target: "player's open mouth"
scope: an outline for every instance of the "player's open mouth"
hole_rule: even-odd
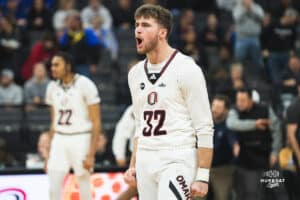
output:
[[[141,38],[136,38],[136,43],[138,47],[141,47],[141,45],[143,41]]]

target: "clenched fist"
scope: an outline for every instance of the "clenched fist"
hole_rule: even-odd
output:
[[[194,197],[205,197],[203,196],[207,195],[208,191],[208,183],[206,183],[198,181],[194,181],[191,185],[191,196]]]
[[[130,168],[125,172],[124,177],[124,179],[127,184],[133,187],[136,187],[137,185],[136,176],[136,172],[135,168]]]

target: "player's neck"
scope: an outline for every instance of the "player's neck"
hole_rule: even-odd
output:
[[[64,85],[67,85],[71,83],[72,82],[73,82],[75,75],[74,73],[70,73],[68,74],[61,80]]]
[[[151,64],[157,64],[162,62],[168,58],[174,51],[175,50],[166,43],[162,43],[164,44],[159,45],[154,49],[151,52],[147,53],[147,58]]]

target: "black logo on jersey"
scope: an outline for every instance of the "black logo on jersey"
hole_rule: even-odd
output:
[[[145,84],[143,83],[144,82],[140,83],[140,88],[142,91],[145,87]]]
[[[160,73],[148,73],[147,75],[150,82],[153,84],[157,81],[160,76]]]
[[[166,85],[167,84],[161,83],[157,86],[162,87],[166,87]]]
[[[150,80],[156,80],[157,78],[155,74],[153,74],[150,76]]]
[[[148,104],[151,105],[155,105],[153,104],[157,103],[158,99],[158,95],[157,92],[151,92],[148,96]]]

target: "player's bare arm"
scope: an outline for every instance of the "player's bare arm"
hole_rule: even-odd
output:
[[[198,169],[196,179],[192,184],[191,187],[191,195],[194,196],[198,196],[203,197],[207,194],[208,190],[208,184],[207,180],[209,179],[209,170],[211,167],[212,158],[213,154],[213,149],[211,148],[206,148],[200,147],[199,146],[197,156],[198,154]]]
[[[50,117],[51,123],[49,133],[49,145],[48,154],[49,154],[51,147],[51,143],[55,132],[54,127],[54,110],[53,106],[50,106]],[[44,167],[44,171],[47,172],[47,164],[48,160],[45,160]]]
[[[98,104],[93,104],[88,106],[88,110],[90,119],[92,123],[92,131],[90,148],[87,155],[85,160],[83,161],[83,165],[87,170],[91,170],[94,166],[96,149],[97,144],[97,140],[99,136],[99,134],[102,134],[101,129],[102,131],[101,120],[100,122],[101,117],[100,110],[100,105]]]
[[[206,85],[203,73],[197,65],[192,61],[190,61],[190,66],[194,66],[189,68],[186,73],[182,72],[182,91],[192,120],[196,135],[197,139],[197,147],[198,149],[197,154],[198,166],[196,175],[195,180],[191,185],[191,196],[198,196],[202,197],[206,195],[208,191],[209,173],[211,165],[213,153],[213,124],[209,102],[208,97]]]
[[[55,113],[54,115],[54,110],[53,106],[50,106],[50,115],[51,123],[49,132],[50,140],[50,145],[53,138],[55,132],[54,127],[54,117]]]
[[[135,137],[133,143],[134,141],[132,154],[131,158],[129,168],[125,173],[124,178],[125,182],[131,186],[136,187],[137,183],[136,182],[136,172],[135,168],[136,158],[136,153],[138,141],[138,139],[139,138]]]

